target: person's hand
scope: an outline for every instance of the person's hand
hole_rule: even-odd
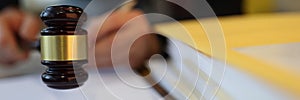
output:
[[[13,64],[18,61],[25,60],[28,56],[28,51],[24,50],[19,46],[18,41],[23,42],[32,42],[36,40],[38,31],[40,30],[41,24],[40,20],[37,18],[29,14],[23,12],[15,8],[5,8],[7,9],[3,9],[0,13],[0,63],[2,64],[6,64],[10,65]]]
[[[143,64],[145,60],[149,58],[152,55],[159,52],[159,42],[155,34],[148,34],[143,36],[139,38],[134,41],[134,37],[151,31],[151,29],[145,17],[146,16],[139,16],[143,14],[140,10],[132,10],[130,11],[116,11],[106,18],[103,16],[92,22],[88,28],[90,44],[93,44],[90,42],[96,42],[95,47],[95,52],[89,53],[90,57],[95,57],[95,60],[98,67],[106,67],[113,66],[112,59],[117,60],[113,65],[127,64],[124,62],[130,62],[131,67],[138,67]],[[129,46],[131,50],[126,50],[126,48]],[[135,42],[131,45],[132,40]],[[90,58],[89,62],[92,63],[90,60],[94,58]],[[97,38],[93,38],[96,36],[97,33]],[[114,44],[115,48],[112,48]],[[116,50],[118,52],[112,52]]]

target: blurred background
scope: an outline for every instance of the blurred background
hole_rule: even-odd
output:
[[[298,11],[300,10],[300,6],[298,5],[300,2],[299,0],[205,0],[207,1],[218,16],[232,15],[241,14],[266,13],[277,12]],[[48,5],[59,4],[70,4],[82,7],[86,7],[92,0],[42,0],[44,1],[38,0],[10,0],[8,1],[1,1],[0,7],[4,8],[3,7],[8,4],[13,5],[20,4],[21,8],[29,12],[39,13],[43,8]],[[169,3],[164,0],[138,0],[140,1],[137,6],[142,9],[146,12],[158,12],[166,14],[173,16],[176,16],[176,19],[187,19],[191,17],[179,7],[177,7],[173,4]],[[118,3],[126,1],[127,0],[93,0],[93,2],[100,2],[96,4],[92,3],[100,9],[97,9],[98,14],[100,14],[107,11],[116,6]],[[193,2],[197,1],[195,0],[185,0],[181,2],[183,3],[181,4],[188,5],[190,6],[188,7],[196,8],[201,5],[193,5]],[[201,15],[202,17],[208,15]],[[177,0],[172,0],[175,1]]]
[[[217,16],[222,16],[243,15],[254,14],[269,13],[292,12],[300,12],[300,5],[299,7],[300,1],[298,0],[183,0],[168,0],[171,1],[177,1],[181,3],[179,4],[186,5],[192,9],[197,9],[201,8],[202,4],[200,5],[193,2],[205,1],[209,4],[214,11]],[[94,15],[100,15],[111,10],[119,5],[124,2],[129,0],[6,0],[2,0],[0,4],[0,10],[8,6],[14,6],[18,7],[27,12],[36,14],[37,15],[47,6],[51,5],[64,4],[68,4],[78,6],[84,8],[89,4],[89,9],[94,8],[98,9],[93,9],[94,13],[88,13]],[[141,9],[146,13],[160,13],[168,15],[178,20],[183,20],[195,18],[181,7],[169,2],[162,0],[135,0],[129,7],[133,7]],[[214,15],[206,14],[204,10],[204,13],[200,13],[200,14],[195,16],[198,18],[203,18],[212,16]],[[163,22],[167,20],[157,18],[159,19],[150,19],[151,22]]]

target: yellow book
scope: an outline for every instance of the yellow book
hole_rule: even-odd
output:
[[[300,56],[294,49],[299,50],[300,34],[300,30],[299,26],[300,22],[300,13],[279,13],[275,14],[263,14],[240,16],[222,17],[218,19],[214,18],[210,18],[195,20],[190,20],[178,22],[158,24],[154,27],[157,31],[166,36],[174,38],[187,44],[202,53],[211,57],[225,62],[233,68],[250,75],[285,92],[294,97],[299,98],[300,96],[300,75],[297,68],[292,68],[290,64],[280,63],[282,61],[273,62],[277,60],[268,60],[270,59],[281,58],[281,56],[276,50],[288,51],[287,53],[283,53],[285,57],[291,52],[294,52],[295,57],[287,58],[285,60],[291,59],[292,63],[295,63]],[[258,55],[269,53],[266,49],[278,54],[272,58],[262,58]],[[255,55],[256,51],[262,54]]]

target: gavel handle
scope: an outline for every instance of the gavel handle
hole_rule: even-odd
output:
[[[40,51],[40,39],[38,39],[38,40],[33,42],[29,42],[23,39],[17,34],[15,34],[16,39],[19,49],[24,51],[35,50]]]
[[[32,50],[36,50],[40,52],[41,49],[40,44],[40,39],[37,40],[37,41],[29,43],[29,48]]]

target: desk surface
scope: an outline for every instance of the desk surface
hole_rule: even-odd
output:
[[[141,86],[150,86],[145,80],[138,78],[133,74],[127,74],[126,81],[121,80],[113,70],[114,69],[101,69],[98,74],[98,70],[95,68],[88,68],[89,78],[85,84],[79,88],[67,90],[57,90],[49,88],[42,82],[40,75],[44,71],[42,66],[39,62],[35,63],[39,58],[37,54],[33,54],[30,59],[31,62],[26,63],[18,67],[25,67],[22,73],[21,69],[17,69],[13,71],[9,71],[13,73],[4,75],[2,72],[2,76],[6,76],[0,79],[0,99],[3,100],[21,100],[19,99],[26,100],[103,100],[101,99],[110,100],[114,100],[122,98],[122,99],[135,100],[155,100],[161,98],[161,97],[152,87],[146,88],[133,87],[132,84],[137,84]],[[125,69],[118,70],[122,73],[133,73]],[[43,70],[34,70],[32,69],[40,67]],[[36,72],[29,74],[27,74],[34,71]],[[31,69],[26,71],[26,68]],[[9,75],[14,75],[12,76],[7,76]]]

